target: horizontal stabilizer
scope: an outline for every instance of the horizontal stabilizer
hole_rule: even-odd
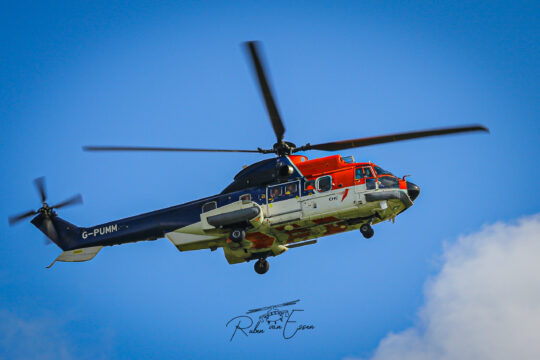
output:
[[[96,246],[94,247],[81,248],[67,251],[63,251],[47,268],[49,268],[53,266],[55,262],[59,261],[66,262],[78,262],[87,261],[93,259],[102,248],[104,246]]]
[[[205,235],[201,235],[185,233],[175,232],[170,232],[165,234],[166,238],[168,239],[177,247],[179,251],[185,251],[206,249],[216,247],[220,244],[219,243],[220,237]]]

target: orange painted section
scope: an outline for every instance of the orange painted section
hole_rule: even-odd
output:
[[[306,156],[300,155],[289,155],[289,157],[293,163],[297,166],[301,163],[309,160],[308,159]]]
[[[407,189],[407,182],[403,180],[400,179],[399,182],[399,188],[402,189]]]
[[[293,230],[289,232],[288,233],[288,238],[287,243],[290,243],[299,240],[307,239],[309,238],[311,234],[309,230],[303,229],[299,229],[301,230]]]
[[[336,155],[310,160],[303,156],[294,155],[290,157],[294,164],[307,180],[314,180],[321,176],[328,175],[332,176],[332,190],[339,190],[340,188],[344,188],[365,183],[365,179],[355,179],[355,169],[361,167],[370,166],[373,172],[373,167],[377,165],[370,162],[352,163],[345,162],[340,155]],[[407,189],[406,181],[400,179],[399,184],[399,189]],[[374,178],[379,177],[379,175],[375,175]],[[385,176],[389,175],[381,175]]]
[[[375,164],[369,163],[348,163],[344,161],[340,155],[335,155],[311,160],[307,160],[307,158],[296,155],[290,157],[293,162],[300,172],[309,180],[313,180],[321,176],[328,175],[332,175],[332,189],[334,190],[364,183],[364,179],[355,180],[355,168],[363,166],[372,166]]]
[[[322,219],[312,220],[317,224],[325,224],[339,221],[339,219],[331,216],[330,217],[320,218]]]
[[[326,230],[327,230],[324,235],[330,235],[346,231],[347,229],[348,228],[344,225],[340,225],[342,224],[346,224],[343,222],[336,224],[331,224],[325,225]]]
[[[274,238],[265,234],[258,232],[253,232],[255,233],[250,233],[246,234],[246,239],[252,242],[252,248],[259,249],[267,248],[271,247],[274,242]]]
[[[346,163],[342,160],[340,154],[332,156],[310,160],[297,164],[295,164],[298,168],[303,174],[316,174],[339,169],[345,166],[351,166],[351,164]]]
[[[343,202],[347,196],[349,192],[349,188],[347,188],[343,193],[341,200],[341,202]]]

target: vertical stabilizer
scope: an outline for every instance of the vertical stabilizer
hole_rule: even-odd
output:
[[[41,213],[31,220],[31,223],[37,227],[41,231],[52,241],[63,250],[65,251],[79,248],[83,246],[81,235],[81,228],[78,227],[54,215],[51,216]]]

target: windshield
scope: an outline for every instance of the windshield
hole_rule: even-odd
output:
[[[376,170],[377,175],[389,175],[394,176],[391,172],[384,170],[381,168],[377,166],[374,166],[375,172]]]

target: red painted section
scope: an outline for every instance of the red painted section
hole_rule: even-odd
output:
[[[339,221],[339,219],[331,216],[329,217],[322,218],[320,219],[314,220],[312,221],[318,224],[325,224]]]
[[[327,157],[315,159],[295,164],[298,168],[304,175],[308,174],[312,174],[312,175],[340,169],[345,166],[349,167],[352,165],[342,161],[340,155],[336,155]]]
[[[341,202],[343,202],[347,196],[349,191],[349,188],[347,188],[344,192],[341,199]]]
[[[291,159],[301,173],[309,180],[313,180],[324,175],[331,175],[333,184],[331,185],[333,190],[352,186],[356,184],[360,184],[365,182],[365,179],[355,180],[355,171],[356,167],[374,165],[370,163],[348,163],[344,161],[340,155],[335,155],[327,157],[310,160],[304,157],[297,156],[290,156]]]
[[[305,229],[300,229],[302,230],[294,230],[289,232],[288,234],[289,238],[288,237],[287,243],[290,243],[295,241],[300,240],[308,239],[310,236],[311,235],[309,231]]]
[[[355,169],[358,167],[371,166],[373,172],[373,167],[376,164],[363,162],[361,163],[348,163],[344,161],[340,155],[336,155],[310,160],[305,157],[297,155],[292,155],[290,158],[301,173],[309,180],[314,180],[321,176],[328,175],[332,176],[332,189],[335,190],[365,183],[365,179],[355,179]],[[400,189],[407,189],[406,182],[399,181]]]
[[[326,231],[324,235],[330,235],[346,231],[347,229],[344,222],[341,222],[337,224],[331,224],[325,225],[327,231]]]
[[[253,232],[255,233],[250,233],[246,234],[246,239],[252,242],[252,248],[259,249],[267,248],[271,247],[274,242],[274,238],[265,234],[258,232]]]
[[[301,163],[309,160],[308,159],[306,156],[300,155],[289,155],[289,157],[293,163],[297,166]]]

